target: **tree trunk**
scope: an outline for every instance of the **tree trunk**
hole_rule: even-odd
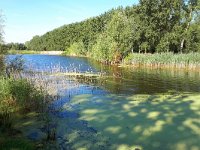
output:
[[[192,15],[193,9],[191,8],[190,10],[189,17],[187,25],[185,29],[185,32],[186,34],[190,26],[190,23],[192,19]],[[180,51],[182,54],[184,46],[185,42],[185,38],[184,35],[182,41],[181,39]]]
[[[184,42],[185,44],[185,39],[183,38],[181,42],[180,50],[181,54],[183,52]]]

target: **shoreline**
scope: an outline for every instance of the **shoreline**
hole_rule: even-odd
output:
[[[52,55],[62,55],[63,53],[63,51],[40,51],[26,50],[10,50],[9,49],[8,54],[37,54]]]
[[[40,51],[40,54],[51,55],[62,55],[63,51]]]
[[[119,63],[118,67],[123,68],[142,68],[146,69],[144,68],[150,69],[165,70],[178,70],[187,71],[187,72],[189,71],[200,72],[200,66],[196,67],[198,66],[193,67],[187,66],[183,66],[180,64],[181,65],[177,64],[176,65],[164,64],[157,65],[153,64],[142,64],[138,63],[132,64],[122,64],[124,63],[120,64]]]
[[[167,63],[165,64],[157,62],[158,63],[146,63],[138,62],[132,63],[134,62],[129,63],[125,62],[126,57],[121,63],[117,64],[109,64],[101,63],[108,66],[115,66],[123,68],[141,68],[158,69],[172,69],[179,70],[192,71],[199,72],[200,68],[200,65],[196,64],[181,64],[183,63],[167,64]],[[89,58],[93,59],[91,57],[87,56],[69,55],[64,54],[64,51],[40,51],[26,50],[22,51],[16,50],[11,50],[7,52],[9,53],[7,54],[34,54],[51,55],[58,55],[63,56],[80,57]]]

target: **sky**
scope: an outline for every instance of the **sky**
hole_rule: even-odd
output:
[[[120,6],[130,6],[137,3],[138,0],[0,0],[0,6],[1,14],[3,14],[4,24],[4,40],[6,43],[15,42],[23,43],[31,39],[33,36],[45,34],[48,31],[50,31],[63,25],[84,20],[90,17],[96,16],[101,14],[113,8]]]

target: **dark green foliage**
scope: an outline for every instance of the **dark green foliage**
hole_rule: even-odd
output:
[[[186,33],[185,37],[187,40],[185,43],[185,47],[186,47],[184,51],[185,52],[189,52],[193,51],[196,52],[200,52],[200,23],[195,23],[197,24],[192,24],[190,28],[189,28],[187,33]]]
[[[10,118],[12,115],[12,113],[19,111],[26,111],[24,112],[31,111],[39,111],[42,106],[41,105],[41,104],[43,97],[44,94],[42,90],[38,89],[36,89],[36,87],[28,81],[24,79],[15,79],[9,78],[11,79],[5,78],[0,76],[0,128],[2,124],[3,125],[7,124],[10,120]]]
[[[2,75],[5,68],[4,63],[4,57],[0,55],[0,75]]]
[[[4,21],[0,12],[0,54],[4,54],[9,50],[26,50],[26,48],[25,44],[21,43],[11,43],[5,44],[3,40],[3,32],[4,34],[3,29],[3,23]]]
[[[26,47],[27,45],[28,49],[35,50],[61,50],[63,51],[68,48],[73,44],[77,42],[83,42],[86,49],[88,49],[90,43],[94,43],[98,34],[105,30],[105,26],[110,19],[109,19],[112,13],[112,11],[109,12],[104,14],[97,17],[91,18],[87,20],[83,21],[79,23],[75,23],[67,25],[65,25],[50,32],[48,32],[42,36],[34,36],[32,40],[28,42],[26,42]]]
[[[200,4],[199,0],[140,0],[138,5],[124,8],[120,7],[107,12],[101,15],[84,21],[63,26],[47,33],[41,36],[36,36],[30,41],[26,43],[27,49],[36,50],[66,50],[67,54],[85,55],[93,57],[97,60],[107,62],[118,63],[129,54],[134,52],[139,53],[156,53],[167,52],[180,53],[199,52],[200,46],[200,22],[199,16]]]
[[[26,46],[22,43],[9,43],[4,46],[6,46],[8,50],[26,50]]]
[[[20,51],[25,50],[28,48],[22,43],[9,43],[7,44],[1,44],[0,47],[0,53],[7,54],[9,50],[15,50]]]
[[[155,52],[189,52],[189,48],[187,44],[192,45],[191,37],[185,38],[190,31],[191,25],[197,23],[192,21],[196,18],[195,12],[197,9],[197,0],[190,1],[178,0],[168,0],[164,1],[160,0],[140,0],[140,4],[137,8],[136,12],[137,12],[139,17],[138,21],[140,25],[139,27],[140,35],[140,39],[138,40],[139,46],[142,46],[139,52],[143,51],[152,53]],[[195,50],[190,48],[190,52]]]
[[[81,56],[83,56],[87,54],[87,52],[85,46],[83,42],[76,42],[72,44],[71,43],[70,47],[69,47],[66,49],[64,54],[69,55],[73,55],[78,56],[76,55]]]
[[[33,143],[32,143],[28,140],[24,138],[15,137],[11,137],[7,135],[5,135],[1,137],[0,135],[0,149],[3,150],[12,150],[10,149],[15,150],[13,149],[18,150],[34,150],[35,148]]]

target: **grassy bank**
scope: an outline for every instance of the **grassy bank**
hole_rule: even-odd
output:
[[[40,54],[40,51],[26,50],[10,50],[6,53],[9,54]]]
[[[200,53],[195,53],[181,54],[167,53],[163,53],[157,54],[159,53],[153,54],[142,54],[134,53],[132,54],[131,54],[124,59],[122,64],[125,65],[140,66],[156,68],[184,68],[193,70],[194,69],[199,69],[200,67]]]
[[[200,53],[177,54],[171,53],[164,53],[146,54],[132,53],[123,59],[120,65],[123,66],[127,66],[140,67],[144,67],[159,68],[184,69],[195,70],[200,68]],[[70,56],[81,57],[86,57],[88,56],[78,55],[73,54],[69,53],[60,51],[35,51],[25,50],[21,51],[15,50],[10,50],[9,52],[8,50],[8,54],[37,54],[56,55]]]
[[[11,54],[39,54],[54,55],[62,55],[63,52],[61,51],[41,51],[27,50],[10,50],[6,53]]]
[[[54,100],[58,99],[61,95],[63,91],[66,91],[66,88],[74,88],[78,83],[71,84],[73,83],[68,84],[68,79],[67,81],[65,76],[61,77],[43,73],[29,72],[23,71],[23,65],[21,65],[20,56],[19,59],[15,59],[5,66],[6,70],[2,69],[2,76],[0,76],[0,149],[37,149],[38,147],[42,149],[50,146],[54,146],[56,142],[56,124],[55,120],[51,118],[50,114],[54,113],[58,111],[53,108],[48,107],[50,103]]]
[[[125,57],[120,64],[116,64],[123,67],[127,66],[132,67],[140,67],[159,68],[180,69],[182,69],[195,70],[200,69],[200,53],[189,53],[185,54],[177,53],[179,54],[169,53],[158,53],[152,54],[146,53],[148,54],[140,53],[132,53]],[[63,55],[68,56],[73,56],[82,57],[82,55],[72,55],[69,53],[64,52]],[[114,64],[110,62],[105,64]],[[95,59],[90,56],[88,57],[93,59]]]
[[[44,107],[44,103],[43,101],[44,97],[44,93],[39,87],[39,89],[35,87],[35,86],[25,79],[21,79],[7,78],[0,76],[0,134],[0,149],[8,148],[7,149],[11,148],[24,149],[33,149],[33,144],[22,135],[20,131],[15,128],[15,124],[19,121],[21,117],[18,116],[22,116],[22,117],[31,112],[40,113]]]

